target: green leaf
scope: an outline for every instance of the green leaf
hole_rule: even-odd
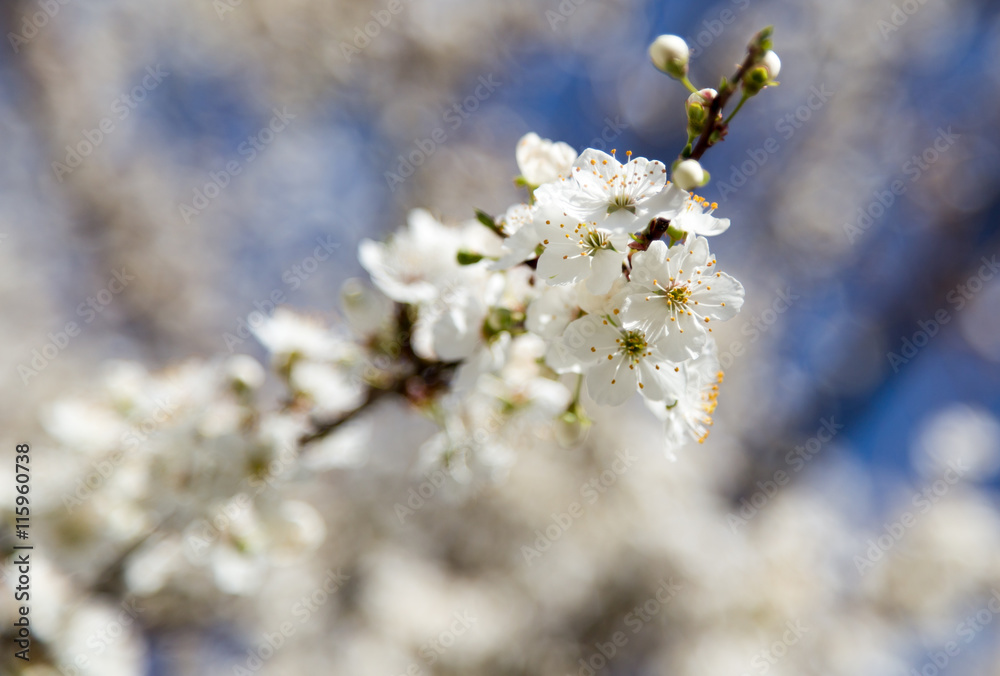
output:
[[[477,263],[483,259],[485,255],[465,250],[459,250],[456,257],[459,265],[471,265]]]
[[[476,208],[475,212],[477,220],[487,227],[493,230],[497,230],[497,225],[494,217],[491,216],[484,211]]]

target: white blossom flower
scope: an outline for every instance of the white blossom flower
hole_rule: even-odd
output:
[[[366,239],[359,244],[359,258],[362,265],[370,274],[375,285],[390,298],[402,303],[431,302],[436,297],[441,278],[447,273],[458,267],[456,256],[461,247],[459,230],[444,225],[424,209],[415,209],[408,214],[407,227],[398,230],[386,244]]]
[[[549,358],[559,353],[559,365],[575,364],[578,368],[565,369],[585,373],[588,393],[597,404],[616,406],[622,404],[638,390],[644,397],[656,401],[676,398],[683,384],[675,365],[670,363],[662,349],[664,332],[650,331],[640,328],[625,328],[618,321],[621,315],[620,299],[605,316],[587,315],[571,323],[555,349],[550,351],[547,361],[555,368]]]
[[[709,324],[712,320],[721,321],[734,317],[743,305],[744,287],[730,275],[716,271],[714,255],[710,257],[707,240],[697,236],[670,248],[662,241],[653,242],[647,251],[636,253],[633,257],[630,281],[626,288],[623,315],[625,326],[650,331],[662,331],[666,334],[661,346],[665,355],[674,362],[698,356],[708,339]]]
[[[531,132],[522,137],[518,142],[516,148],[516,160],[522,176],[527,183],[532,186],[538,186],[558,179],[568,173],[577,157],[577,152],[568,144],[540,138],[537,133]]]
[[[271,317],[267,318],[260,326],[252,329],[255,336],[268,351],[275,363],[284,363],[293,358],[322,361],[348,358],[357,351],[355,345],[336,335],[319,320],[293,312],[284,308],[278,308]]]
[[[489,265],[491,270],[505,270],[517,265],[533,256],[540,241],[534,226],[534,221],[537,207],[524,204],[518,204],[510,207],[501,220],[505,231],[508,236],[502,241],[500,258]]]
[[[340,291],[341,306],[345,317],[354,334],[360,337],[369,337],[375,334],[387,324],[392,314],[393,305],[390,299],[380,292],[357,278],[348,278],[342,285]]]
[[[225,364],[226,374],[233,384],[249,390],[256,390],[265,382],[266,372],[257,360],[248,355],[238,354],[229,358]]]
[[[570,322],[577,318],[579,311],[576,288],[569,286],[551,286],[544,289],[540,295],[531,302],[527,309],[525,326],[531,332],[543,338],[552,339],[561,336]]]
[[[624,165],[613,156],[595,149],[586,149],[575,163],[570,177],[545,186],[536,191],[536,199],[541,207],[549,206],[567,211],[584,222],[613,231],[632,232],[645,227],[652,218],[672,218],[683,207],[687,195],[676,186],[666,181],[667,168],[659,161],[640,158],[629,159]],[[536,225],[543,214],[539,213],[535,220]],[[626,155],[631,158],[630,150]]]
[[[664,424],[664,436],[668,455],[675,449],[682,447],[689,439],[703,443],[709,434],[709,428],[713,423],[712,415],[716,409],[719,387],[723,378],[714,342],[709,342],[697,358],[684,362],[678,366],[683,384],[675,396],[664,401],[647,401],[647,405]]]
[[[545,249],[539,257],[536,270],[539,277],[552,285],[570,284],[586,280],[586,286],[592,293],[603,293],[610,289],[615,280],[621,276],[628,236],[624,231],[612,231],[599,227],[594,223],[586,223],[564,213],[549,209],[543,211],[546,217],[537,224],[536,229]]]
[[[460,289],[450,297],[446,307],[431,323],[431,348],[439,359],[450,361],[460,360],[470,357],[484,340],[483,326],[488,310],[486,302],[475,293],[467,289]]]
[[[363,393],[357,383],[346,370],[330,363],[307,361],[299,361],[292,366],[288,383],[295,392],[309,397],[317,414],[329,415],[351,410],[359,404],[363,398]]]

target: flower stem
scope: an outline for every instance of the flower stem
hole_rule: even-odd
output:
[[[750,97],[748,93],[744,90],[740,101],[736,107],[724,121],[723,124],[724,126],[728,125]]]
[[[700,159],[707,150],[725,135],[726,129],[726,122],[719,122],[723,109],[737,89],[748,71],[758,62],[763,52],[759,46],[760,38],[764,35],[763,31],[756,35],[749,45],[746,57],[734,75],[730,80],[724,80],[708,111],[706,123],[697,143],[690,155],[690,159]]]

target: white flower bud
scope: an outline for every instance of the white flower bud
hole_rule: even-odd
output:
[[[699,162],[693,159],[688,159],[679,163],[674,170],[672,176],[672,180],[675,185],[682,190],[689,191],[701,186],[705,183],[705,173]]]
[[[687,75],[690,52],[686,43],[683,39],[675,35],[659,35],[649,47],[649,55],[654,65],[662,71],[678,79]]]
[[[762,58],[760,64],[767,70],[769,77],[773,80],[778,77],[781,67],[781,62],[777,54],[773,51],[767,51]]]
[[[717,95],[717,90],[710,88],[706,88],[690,94],[687,100],[688,106],[699,105],[706,107],[710,106],[716,97]]]

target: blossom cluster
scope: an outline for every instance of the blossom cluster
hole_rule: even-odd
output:
[[[384,243],[367,240],[360,245],[360,258],[379,291],[396,303],[408,305],[416,316],[413,347],[418,356],[428,361],[461,362],[458,383],[468,385],[483,377],[502,377],[514,344],[532,342],[543,367],[538,374],[560,383],[562,374],[576,374],[584,380],[590,398],[598,405],[618,406],[637,393],[665,424],[667,451],[674,450],[690,438],[705,440],[722,377],[712,334],[715,324],[735,317],[743,304],[744,286],[719,268],[706,238],[726,232],[731,222],[713,215],[717,206],[669,181],[667,165],[626,153],[626,161],[592,148],[578,155],[567,145],[546,140],[531,132],[519,141],[516,151],[521,180],[531,192],[529,202],[511,206],[502,217],[447,227],[423,210],[412,212],[407,226]]]

